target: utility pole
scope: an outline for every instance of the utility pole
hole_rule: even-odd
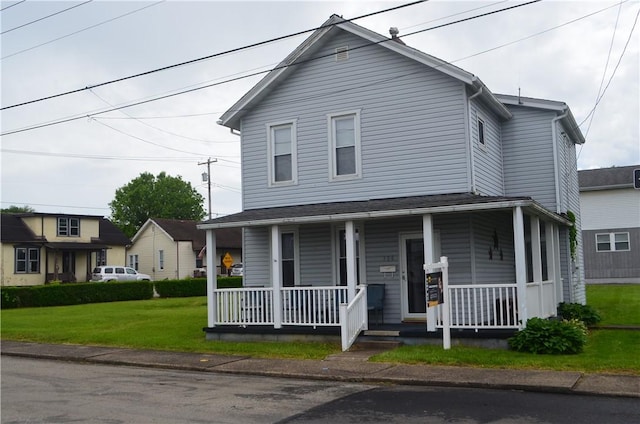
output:
[[[212,218],[212,209],[211,186],[211,163],[217,162],[217,159],[212,159],[209,157],[206,162],[201,162],[197,165],[207,165],[207,172],[202,174],[202,181],[208,183],[208,206],[209,220],[213,219]]]

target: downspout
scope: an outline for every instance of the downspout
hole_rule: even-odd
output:
[[[476,192],[475,173],[474,148],[472,135],[473,129],[473,123],[471,119],[471,100],[482,94],[484,88],[481,86],[476,93],[475,93],[467,99],[468,103],[469,130],[469,140],[470,154],[470,158],[471,188],[471,192],[475,194]]]
[[[568,109],[565,109],[563,114],[552,119],[551,126],[552,124],[552,136],[553,150],[554,170],[555,184],[556,206],[556,211],[559,215],[561,213],[560,196],[559,165],[558,160],[557,142],[556,137],[557,137],[556,122],[564,118],[568,115]]]

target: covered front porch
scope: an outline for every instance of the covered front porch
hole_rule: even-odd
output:
[[[520,329],[528,318],[555,316],[557,303],[562,300],[561,253],[559,228],[567,224],[565,219],[549,212],[529,199],[469,197],[436,196],[384,200],[385,208],[373,201],[347,203],[359,210],[339,212],[345,205],[331,204],[334,213],[323,215],[311,213],[325,208],[296,207],[244,212],[204,223],[199,227],[207,229],[207,246],[215,247],[215,234],[211,229],[235,226],[244,227],[245,276],[244,287],[237,289],[217,289],[214,278],[208,278],[208,327],[271,327],[276,330],[292,328],[339,329],[345,350],[362,331],[383,324],[415,324],[425,326],[429,332],[436,332],[443,327],[443,311],[449,311],[451,330],[492,331]],[[440,256],[449,257],[451,278],[448,290],[449,303],[431,308],[426,308],[424,264],[435,263]],[[373,311],[369,287],[378,292],[383,289],[382,306]],[[408,207],[409,199],[418,202],[422,207]]]

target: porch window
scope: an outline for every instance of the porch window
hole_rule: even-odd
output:
[[[35,248],[19,247],[15,249],[15,273],[40,273],[40,248]]]
[[[597,252],[627,251],[630,251],[629,232],[621,232],[619,233],[602,233],[596,234],[596,248]]]
[[[129,255],[129,267],[135,269],[137,272],[139,269],[139,255],[137,254],[131,254],[133,255]]]
[[[295,233],[291,232],[283,232],[281,235],[281,249],[282,277],[282,287],[290,287],[294,286],[296,281],[295,276]]]
[[[338,239],[339,243],[338,250],[338,277],[339,279],[338,284],[345,287],[347,284],[346,239],[346,231],[342,229],[338,231]],[[356,284],[360,283],[360,238],[358,228],[355,232],[356,267]]]
[[[107,249],[103,249],[96,252],[96,266],[102,266],[106,265],[107,261]]]
[[[58,217],[57,222],[57,236],[63,236],[76,237],[80,236],[80,218]]]
[[[268,125],[268,141],[269,155],[271,159],[269,163],[270,184],[295,183],[297,179],[296,140],[296,121],[279,124]]]
[[[360,111],[356,111],[340,114],[328,115],[329,138],[330,152],[330,163],[331,171],[330,178],[333,180],[347,178],[359,177],[361,173],[360,142]]]

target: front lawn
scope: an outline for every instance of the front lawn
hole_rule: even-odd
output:
[[[53,307],[9,309],[0,311],[2,339],[52,343],[82,344],[193,352],[247,355],[257,357],[320,359],[340,351],[339,344],[321,343],[250,342],[245,343],[206,341],[203,329],[206,325],[206,297],[191,297]],[[376,356],[371,360],[394,362],[465,366],[569,370],[588,372],[630,373],[640,374],[640,361],[636,358],[640,348],[640,330],[605,330],[591,330],[584,353],[576,355],[536,355],[498,349],[490,349],[456,346],[445,352],[441,346],[403,346]],[[605,325],[640,325],[640,285],[604,285],[587,287],[588,300],[601,314]]]

